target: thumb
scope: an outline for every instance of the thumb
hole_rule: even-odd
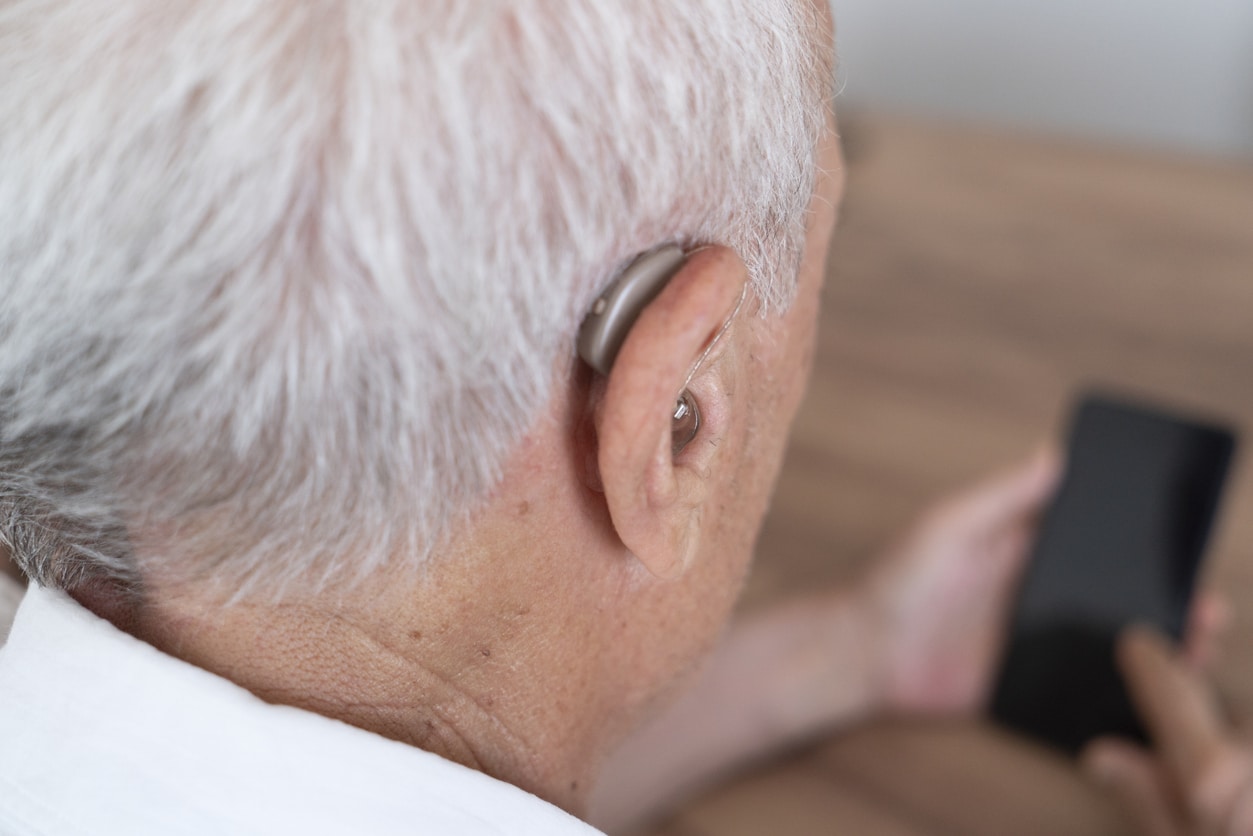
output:
[[[1060,453],[1054,447],[1042,447],[1030,458],[1003,472],[996,474],[969,490],[965,496],[965,509],[970,518],[991,525],[1015,522],[1035,516],[1054,493],[1062,476],[1062,463]]]

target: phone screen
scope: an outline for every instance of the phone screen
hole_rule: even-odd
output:
[[[1009,726],[1073,753],[1097,735],[1115,734],[1141,740],[1145,738],[1114,662],[1115,638],[1130,623],[1148,623],[1177,639],[1183,636],[1195,582],[1235,448],[1235,436],[1227,429],[1101,396],[1089,396],[1080,403],[1070,428],[1067,470],[1055,500],[1042,521],[1038,540],[1023,579],[1011,626],[1010,640],[991,705],[992,715]]]

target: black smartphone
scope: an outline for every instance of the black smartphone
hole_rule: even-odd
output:
[[[991,715],[1007,726],[1074,754],[1095,736],[1111,734],[1142,741],[1145,737],[1114,661],[1115,639],[1131,623],[1151,624],[1175,639],[1182,638],[1198,573],[1236,447],[1235,434],[1227,427],[1103,395],[1090,395],[1081,400],[1070,423],[1066,472],[1055,499],[1042,520],[1034,550],[1024,574],[1012,619],[1009,641],[991,703]]]

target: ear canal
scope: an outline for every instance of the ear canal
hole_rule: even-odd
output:
[[[677,457],[699,433],[701,422],[700,412],[695,400],[689,391],[685,390],[676,403],[673,419],[672,430],[672,456]]]

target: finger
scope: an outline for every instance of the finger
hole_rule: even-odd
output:
[[[1103,739],[1090,744],[1081,756],[1081,765],[1085,772],[1109,790],[1137,832],[1146,836],[1176,836],[1185,832],[1184,823],[1178,809],[1178,804],[1173,785],[1150,754],[1134,744],[1112,739]]]
[[[1234,804],[1227,832],[1233,836],[1253,836],[1253,784],[1246,783]]]
[[[1039,449],[1029,460],[993,477],[978,485],[963,498],[963,508],[970,518],[987,524],[1012,523],[1037,514],[1055,491],[1061,474],[1061,458],[1055,447],[1050,446]]]
[[[1118,661],[1135,704],[1173,774],[1184,776],[1193,774],[1212,758],[1213,753],[1224,745],[1224,726],[1208,691],[1177,659],[1168,642],[1152,629],[1134,627],[1126,631],[1118,644]]]
[[[1184,659],[1196,671],[1207,671],[1214,663],[1217,657],[1219,644],[1230,627],[1231,619],[1230,605],[1225,597],[1219,593],[1206,591],[1200,594],[1191,608],[1188,626],[1185,633]]]
[[[1034,533],[1025,525],[1003,527],[996,531],[990,539],[987,549],[992,559],[986,562],[993,569],[1001,569],[1008,572],[1024,563]]]
[[[1149,730],[1169,773],[1182,789],[1188,807],[1203,826],[1213,828],[1228,820],[1241,793],[1253,778],[1253,761],[1248,754],[1228,740],[1226,726],[1212,694],[1199,677],[1177,658],[1168,643],[1158,633],[1142,628],[1131,628],[1119,643],[1119,660],[1134,702]]]

